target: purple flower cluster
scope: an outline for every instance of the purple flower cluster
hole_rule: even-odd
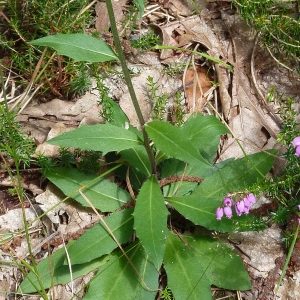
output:
[[[237,215],[240,216],[244,213],[244,214],[248,214],[251,206],[252,204],[256,203],[256,199],[254,195],[251,193],[244,197],[243,199],[239,200],[234,203],[232,199],[226,196],[223,200],[223,205],[218,207],[216,210],[216,216],[217,220],[221,220],[224,214],[225,214],[226,217],[230,219],[232,216],[232,206],[234,205],[235,210]]]
[[[295,155],[298,156],[300,156],[300,136],[298,136],[294,138],[292,142],[292,144],[295,148],[296,147]]]

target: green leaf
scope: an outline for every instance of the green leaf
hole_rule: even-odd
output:
[[[126,300],[153,300],[157,292],[158,278],[158,273],[154,266],[150,261],[141,244],[136,242],[125,248],[127,254],[146,284],[147,286],[142,282],[135,271],[127,260],[120,251],[105,265],[100,268],[96,276],[91,282],[87,293],[83,299],[88,300],[100,299],[111,300],[119,299]]]
[[[111,253],[117,246],[115,241],[107,231],[101,221],[99,223],[86,231],[69,249],[69,257],[73,264],[80,264],[88,262],[94,259],[103,255]],[[133,228],[133,222],[132,209],[125,209],[115,213],[105,218],[105,221],[121,245],[126,242],[134,233]]]
[[[210,282],[205,273],[205,268],[199,263],[198,259],[190,248],[183,243],[180,239],[171,233],[169,233],[167,240],[164,259],[164,266],[167,274],[168,286],[171,290],[176,300],[177,299],[183,299],[208,300],[212,299]]]
[[[171,157],[187,162],[193,165],[197,165],[200,170],[203,177],[208,171],[211,167],[210,163],[205,160],[190,140],[182,133],[181,129],[170,124],[165,122],[159,121],[152,121],[145,126],[146,130],[151,138],[154,142],[156,147],[163,152]]]
[[[253,184],[270,170],[274,160],[274,157],[268,153],[261,152],[236,160],[231,160],[227,163],[222,162],[222,167],[218,169],[210,176],[205,178],[203,182],[193,191],[192,195],[183,197],[171,197],[166,199],[177,211],[196,224],[201,225],[211,230],[217,230],[221,232],[243,231],[250,230],[256,230],[260,228],[261,224],[254,222],[254,217],[250,215],[237,217],[235,214],[232,219],[223,218],[221,221],[216,220],[216,208],[222,204],[223,197],[229,192],[239,191]]]
[[[228,192],[233,191],[238,191],[257,182],[257,180],[262,178],[265,176],[272,166],[274,161],[276,151],[270,150],[271,151],[257,153],[232,161],[228,163],[223,167],[217,170],[213,175],[208,177],[201,183],[199,187],[194,190],[195,194],[212,198],[225,196]],[[216,169],[218,166],[216,164]]]
[[[161,177],[162,179],[174,176],[175,175],[195,176],[196,177],[201,178],[201,170],[196,166],[187,165],[187,164],[179,160],[173,159],[169,159],[164,161],[161,167]],[[163,187],[164,197],[169,196],[167,197],[176,196],[181,196],[189,194],[198,186],[198,182],[178,181],[180,182],[175,182],[167,185]]]
[[[109,124],[95,124],[97,125],[82,126],[76,129],[63,133],[60,135],[49,140],[48,143],[59,146],[79,148],[83,150],[87,150],[102,151],[104,156],[107,152],[114,151],[120,151],[131,148],[141,144],[140,140],[136,134],[130,130],[113,125]]]
[[[247,231],[264,229],[260,223],[255,224],[255,218],[251,214],[247,215],[238,216],[234,213],[232,219],[224,218],[221,220],[216,220],[216,208],[222,204],[222,198],[208,198],[204,196],[196,195],[189,195],[191,196],[174,197],[166,198],[166,201],[171,205],[181,214],[187,219],[193,222],[194,224],[203,226],[210,230],[216,230],[220,232]]]
[[[196,258],[196,261],[200,263],[205,271],[205,276],[207,277],[211,284],[223,288],[233,290],[246,290],[251,289],[251,284],[248,273],[239,255],[225,244],[211,238],[200,236],[181,236],[189,245],[189,251],[193,252]]]
[[[180,129],[183,135],[187,137],[194,146],[199,149],[203,157],[212,162],[215,157],[217,152],[220,139],[220,135],[230,133],[226,126],[215,117],[211,115],[209,116],[204,116],[199,113],[190,116]]]
[[[65,248],[61,248],[53,254],[48,257],[40,262],[37,267],[37,273],[41,280],[45,289],[50,288],[54,282],[54,285],[61,284],[65,284],[71,281],[70,269],[68,265],[64,265],[64,261],[66,258]],[[72,266],[72,278],[75,279],[88,273],[96,269],[100,266],[105,264],[110,258],[110,254],[101,258],[96,259],[88,263]],[[21,284],[18,292],[25,293],[30,293],[37,292],[34,285],[38,287],[39,291],[41,289],[38,282],[37,277],[33,272],[30,272],[25,278]],[[67,247],[68,248],[72,245],[73,241],[69,240]]]
[[[131,125],[129,120],[126,114],[124,113],[119,104],[112,100],[112,99],[109,98],[105,100],[105,104],[108,106],[109,114],[111,114],[111,119],[109,122],[110,124],[124,128],[128,126],[128,130],[131,131],[137,135],[141,141],[143,140],[143,136],[141,132],[135,127]]]
[[[50,35],[30,42],[30,44],[41,46],[48,46],[56,50],[59,54],[68,56],[72,58],[76,61],[99,62],[103,62],[107,61],[118,60],[118,58],[111,48],[107,44],[101,40],[84,33],[66,34],[59,34],[54,35]]]
[[[118,185],[103,178],[100,178],[82,190],[84,194],[85,194],[95,207],[103,212],[111,212],[122,206],[132,198],[129,193],[119,187]],[[44,172],[44,175],[59,188],[61,189],[64,194],[71,197],[82,205],[86,207],[90,206],[85,200],[77,191],[84,186],[96,179],[94,175],[84,173],[74,168],[70,168],[58,167]]]
[[[151,168],[150,161],[144,146],[140,145],[135,147],[131,149],[127,149],[120,152],[120,153],[124,160],[128,162],[138,170],[142,173],[147,176],[151,176]]]
[[[153,174],[143,185],[136,200],[136,205],[134,211],[134,226],[137,236],[141,241],[144,248],[150,259],[158,270],[161,266],[163,258],[167,231],[167,221],[168,211],[164,203],[164,199],[157,181]]]
[[[108,99],[105,99],[105,107],[107,107],[108,113],[111,117],[109,118],[110,120],[109,122],[114,125],[120,126],[125,128],[125,124],[128,123],[129,125],[129,120],[126,114],[124,113],[119,104],[114,101],[110,98],[106,98]]]
[[[145,1],[143,0],[134,0],[134,4],[139,8],[139,20],[140,22],[142,18],[144,13],[145,5]]]

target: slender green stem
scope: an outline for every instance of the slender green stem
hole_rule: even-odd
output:
[[[296,241],[298,237],[299,229],[299,223],[298,225],[295,232],[293,240],[291,245],[287,256],[285,262],[284,266],[282,270],[280,278],[276,286],[275,291],[275,295],[276,295],[280,286],[287,269],[289,262],[295,246]]]
[[[152,48],[152,49],[159,50],[169,49],[174,50],[178,50],[186,52],[195,54],[201,56],[205,58],[221,65],[227,68],[231,72],[233,72],[233,69],[231,65],[227,64],[226,63],[207,54],[202,52],[199,52],[197,51],[184,48],[175,47],[171,46],[165,46],[157,45]]]
[[[10,168],[7,164],[2,154],[1,153],[1,157],[15,189],[17,193],[19,199],[21,203],[22,214],[27,245],[30,256],[32,267],[37,277],[38,282],[40,286],[40,290],[38,292],[43,299],[46,300],[48,299],[46,292],[43,286],[43,283],[38,272],[36,263],[32,251],[29,234],[28,225],[25,212],[24,199],[23,190],[21,184],[21,179],[20,168],[19,170],[21,160],[17,153],[17,146],[15,143],[14,139],[11,139],[10,143],[7,144],[8,153],[10,153],[15,165],[16,180]],[[4,80],[1,67],[0,69],[0,77],[2,86],[4,102],[6,113],[9,114],[9,111],[4,84]],[[11,118],[7,118],[7,127],[12,128],[13,126]],[[28,267],[29,265],[24,260],[20,260],[22,264]]]
[[[136,95],[133,87],[129,71],[127,67],[125,56],[122,49],[119,36],[117,29],[116,23],[111,0],[106,0],[106,3],[110,21],[111,28],[114,40],[115,47],[118,55],[123,72],[126,83],[136,112],[138,117],[139,122],[142,128],[142,132],[144,140],[144,145],[148,155],[150,161],[152,174],[156,174],[156,166],[154,157],[149,144],[149,138],[147,133],[144,127],[145,123]]]

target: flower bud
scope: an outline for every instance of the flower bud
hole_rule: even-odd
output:
[[[222,218],[224,214],[224,210],[223,207],[218,207],[216,210],[216,218],[217,220],[221,220],[221,218]]]

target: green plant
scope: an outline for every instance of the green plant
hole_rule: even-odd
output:
[[[148,99],[152,102],[153,106],[152,111],[152,118],[155,120],[162,120],[166,119],[167,105],[168,98],[168,94],[164,93],[164,94],[158,94],[159,86],[154,80],[153,77],[149,76],[147,78],[147,84],[148,88],[146,91],[148,95]]]
[[[175,93],[174,98],[174,105],[171,112],[172,124],[179,126],[183,124],[184,122],[184,117],[186,113],[183,108],[182,101],[183,101],[181,93],[179,91]]]
[[[149,49],[154,46],[160,42],[159,36],[152,31],[149,32],[141,36],[140,38],[136,39],[130,41],[132,46],[132,47],[137,48],[142,50],[146,50]]]
[[[279,139],[288,144],[286,172],[276,179],[261,181],[272,166],[275,151],[269,151],[213,164],[221,135],[228,133],[227,129],[216,117],[194,114],[182,125],[182,110],[178,116],[180,128],[159,120],[145,124],[137,103],[130,81],[130,75],[121,52],[113,19],[111,20],[118,56],[102,41],[83,34],[58,35],[37,40],[31,44],[53,47],[59,54],[69,56],[79,61],[79,65],[86,71],[89,65],[80,61],[94,62],[119,60],[139,117],[142,133],[130,125],[126,116],[109,97],[107,88],[99,83],[102,99],[106,100],[103,113],[107,124],[85,126],[52,139],[50,143],[64,147],[73,147],[86,154],[80,162],[67,148],[62,148],[61,156],[64,166],[56,167],[44,157],[40,156],[38,160],[44,167],[44,175],[61,189],[68,196],[85,206],[90,206],[98,212],[111,213],[104,220],[101,214],[101,221],[76,241],[69,241],[67,249],[72,265],[72,279],[97,269],[97,274],[90,282],[85,299],[105,298],[140,299],[154,299],[158,291],[158,280],[163,268],[167,275],[167,287],[158,292],[166,299],[200,299],[211,299],[210,285],[231,289],[250,289],[250,281],[240,258],[223,242],[212,237],[211,231],[228,232],[263,229],[270,222],[284,223],[295,213],[298,203],[298,161],[290,144],[293,138],[298,135],[291,98],[282,107],[282,114],[285,123]],[[39,292],[43,298],[48,299],[45,290],[55,284],[70,282],[70,271],[65,251],[61,249],[36,266],[32,255],[31,260],[32,266],[23,261],[19,264],[22,272],[26,273],[25,267],[30,270],[18,291],[23,293]],[[250,215],[235,216],[217,221],[216,209],[221,207],[223,198],[229,194],[238,200],[250,191],[265,192],[277,199],[279,206],[278,210],[271,213],[268,222]],[[12,136],[17,136],[16,142],[9,143],[4,147],[15,147],[11,152],[4,148],[6,153],[18,162],[24,163],[26,156],[18,155],[16,145],[22,145],[22,135],[17,127]],[[297,238],[299,226],[285,234],[290,256]],[[82,172],[97,165],[100,151],[103,159],[105,172],[95,175],[90,172]],[[79,89],[88,87],[87,71],[84,79],[75,76]],[[127,181],[127,187],[109,181],[106,176],[113,174],[118,180]],[[158,99],[156,83],[150,78],[149,83],[151,92]],[[31,54],[20,60],[20,64],[26,64],[28,59],[34,67]],[[190,223],[199,230],[195,232],[185,230]],[[23,204],[22,188],[18,186],[16,190]],[[12,115],[8,119],[12,129],[15,125]],[[179,94],[174,102],[181,108]],[[158,106],[159,113],[164,106],[163,100]],[[183,220],[180,225],[176,220],[179,214]],[[271,101],[274,97],[273,89],[268,97]],[[204,54],[215,63],[221,62]],[[112,17],[111,4],[108,0],[109,11]],[[230,275],[235,271],[235,278]]]
[[[295,138],[300,135],[298,128],[299,125],[295,119],[297,113],[294,108],[294,99],[287,97],[284,101],[280,95],[277,95],[276,91],[273,87],[269,93],[270,102],[276,100],[280,105],[279,113],[283,121],[281,125],[281,131],[278,138],[278,142],[280,142],[286,147],[286,151],[281,155],[280,159],[285,161],[284,166],[280,172],[275,176],[270,178],[265,178],[250,188],[257,193],[262,193],[272,200],[272,207],[266,217],[268,218],[266,222],[270,224],[274,222],[278,223],[283,229],[282,236],[283,234],[282,242],[284,243],[287,250],[287,255],[284,266],[282,270],[280,278],[276,286],[275,293],[277,293],[287,269],[294,250],[295,244],[298,239],[299,225],[299,189],[300,185],[299,170],[299,157],[295,155],[295,147],[291,144]]]
[[[186,65],[186,63],[182,63],[174,62],[174,63],[163,66],[162,73],[162,74],[170,76],[177,76],[181,75]]]
[[[35,47],[27,42],[50,34],[80,32],[92,21],[91,15],[88,9],[89,1],[85,0],[72,1],[64,0],[37,0],[27,1],[7,0],[1,9],[1,26],[2,30],[0,48],[1,53],[7,60],[2,64],[12,69],[16,75],[15,79],[22,87],[33,78],[35,68],[41,56],[41,52]],[[47,63],[34,83],[41,86],[41,92],[49,97],[50,94],[61,97],[73,97],[85,92],[89,83],[89,71],[85,64],[81,62],[78,63],[66,57],[62,57],[58,55],[53,55],[53,50],[45,52],[45,60]]]
[[[21,129],[21,125],[14,121],[15,117],[16,116],[14,112],[8,110],[8,107],[5,102],[0,105],[0,151],[5,158],[10,159],[12,158],[15,164],[19,167],[28,167],[32,161],[31,155],[33,154],[35,147],[33,139],[29,138]]]
[[[70,131],[52,139],[49,143],[66,147],[78,148],[84,151],[100,151],[107,164],[108,171],[97,176],[81,172],[77,168],[58,167],[43,171],[44,175],[67,195],[85,206],[91,206],[99,215],[101,222],[87,231],[67,249],[71,263],[79,269],[99,268],[97,274],[90,283],[85,299],[105,298],[109,297],[127,299],[153,299],[158,291],[159,272],[163,267],[167,275],[167,284],[175,298],[185,299],[189,296],[195,299],[211,299],[210,285],[214,285],[225,288],[242,290],[251,288],[248,275],[239,256],[227,246],[209,235],[210,229],[224,232],[258,230],[265,227],[264,223],[250,215],[236,216],[220,221],[216,220],[216,208],[221,205],[223,197],[234,191],[249,192],[244,188],[264,177],[271,167],[274,159],[274,151],[258,153],[236,160],[232,159],[213,165],[221,134],[229,133],[227,129],[216,117],[198,114],[192,115],[180,128],[159,120],[145,124],[132,85],[114,22],[112,17],[111,24],[119,60],[140,121],[142,132],[131,126],[126,116],[119,107],[110,100],[110,121],[105,124],[86,126]],[[81,35],[58,35],[44,38],[31,43],[53,47],[65,54],[85,61],[111,59],[116,57],[109,48],[102,45],[97,57],[93,56],[86,42],[83,46]],[[185,230],[174,221],[175,210],[196,226],[202,226],[208,229],[205,234],[180,233]],[[63,271],[67,266],[65,253],[57,254],[60,264],[53,264],[54,284],[65,282]],[[36,289],[29,281],[36,282],[35,274],[30,273],[21,284],[20,290],[28,294]],[[110,173],[121,179],[125,179],[130,192],[105,178]],[[68,48],[61,49],[61,41],[69,40]],[[111,212],[110,216],[104,218],[96,211]],[[113,16],[111,2],[107,1],[109,15]],[[43,271],[48,262],[46,260],[37,271]],[[46,288],[50,283],[48,276],[43,283]],[[150,87],[156,92],[155,83],[151,80]],[[84,48],[80,54],[72,50],[79,48]],[[234,268],[236,277],[229,276]],[[137,237],[135,241],[130,240],[134,233]]]
[[[35,287],[39,295],[44,299],[48,299],[46,293],[43,283],[40,279],[38,274],[37,267],[30,242],[29,230],[29,226],[26,219],[25,208],[25,203],[24,193],[22,185],[21,174],[22,169],[30,164],[32,160],[31,157],[34,152],[34,143],[32,139],[28,138],[20,128],[20,124],[15,122],[15,112],[9,111],[6,97],[6,93],[4,83],[4,79],[2,75],[2,70],[0,67],[0,78],[4,101],[0,105],[0,130],[1,134],[0,141],[0,155],[1,163],[11,179],[12,188],[8,190],[10,193],[18,196],[22,212],[22,217],[24,225],[23,231],[25,234],[25,238],[28,246],[29,258],[30,263],[21,257],[18,257],[12,250],[12,261],[8,262],[4,260],[1,260],[1,264],[10,264],[18,267],[18,270],[25,276],[29,270],[37,275],[36,282],[39,284],[32,283]],[[14,236],[14,234],[8,234],[0,237],[2,242],[9,250],[10,248],[9,242]]]
[[[258,1],[234,0],[233,3],[238,9],[243,18],[259,32],[262,42],[275,60],[288,65],[290,70],[295,70],[300,71],[300,62],[299,58],[300,50],[300,44],[299,1],[286,1],[266,0]]]
[[[173,300],[174,299],[171,291],[167,286],[166,288],[161,291],[161,299],[169,300]]]

